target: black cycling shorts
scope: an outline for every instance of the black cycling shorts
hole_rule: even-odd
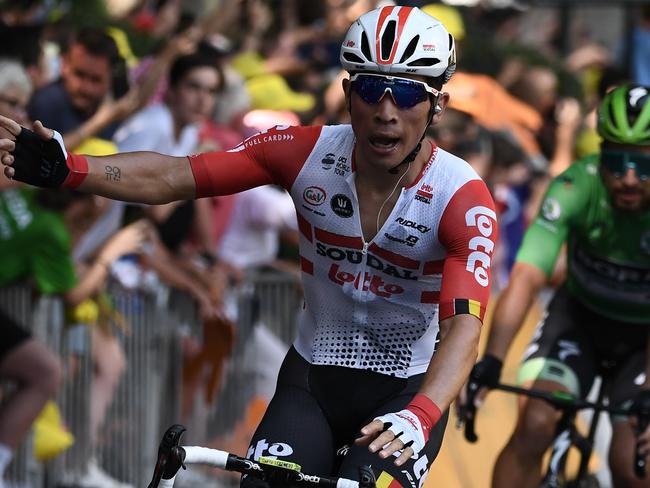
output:
[[[428,441],[416,459],[412,458],[399,468],[393,464],[396,457],[384,459],[369,451],[367,446],[354,446],[354,439],[360,436],[360,429],[376,417],[401,410],[409,403],[418,391],[424,374],[405,379],[392,377],[370,371],[334,366],[310,365],[292,346],[283,362],[274,396],[250,444],[247,457],[257,460],[261,456],[269,456],[299,464],[304,472],[311,475],[337,476],[358,480],[358,466],[371,465],[377,477],[381,477],[381,486],[420,486],[440,448],[448,416],[447,411],[432,430]],[[249,476],[242,479],[241,487],[269,487],[269,484]]]
[[[603,376],[609,384],[608,397],[613,405],[622,405],[633,398],[645,379],[646,347],[648,339],[649,324],[626,323],[608,318],[594,312],[572,296],[563,285],[554,295],[526,350],[523,363],[519,373],[519,382],[523,383],[538,379],[554,381],[563,385],[574,394],[584,398],[589,392],[596,376]]]
[[[31,338],[31,334],[17,323],[2,310],[0,308],[0,363],[8,353],[12,351],[26,341]]]

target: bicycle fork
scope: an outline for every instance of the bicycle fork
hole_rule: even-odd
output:
[[[576,412],[566,412],[560,421],[558,427],[558,433],[553,444],[547,469],[541,485],[542,488],[561,488],[567,484],[565,469],[570,448],[573,446],[579,450],[581,460],[589,460],[592,450],[592,443],[589,438],[584,437],[578,430],[571,418],[576,416]],[[578,480],[585,474],[581,472],[578,475]]]

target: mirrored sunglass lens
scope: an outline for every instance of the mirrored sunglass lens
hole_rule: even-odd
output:
[[[643,180],[646,180],[650,178],[650,156],[640,155],[635,155],[629,159],[635,162],[636,172],[639,178]]]
[[[368,76],[359,76],[353,83],[356,92],[360,95],[362,99],[368,103],[374,104],[380,101],[387,89],[390,89],[391,93],[396,104],[401,108],[410,108],[427,99],[427,92],[425,88],[422,84],[405,80],[389,80],[385,78]]]
[[[383,95],[386,87],[382,83],[380,78],[365,76],[359,76],[353,83],[356,92],[366,103],[375,104],[379,102]]]
[[[403,108],[410,108],[421,102],[425,101],[427,98],[427,93],[425,88],[420,84],[413,82],[400,81],[396,85],[393,91],[395,100],[398,105]]]
[[[624,167],[625,161],[622,153],[609,152],[603,151],[601,157],[601,162],[610,173],[617,177],[621,177],[624,171]]]
[[[603,151],[601,157],[601,162],[614,176],[619,178],[623,176],[629,167],[634,168],[639,179],[645,180],[650,178],[650,156],[645,154],[631,153],[607,151]]]

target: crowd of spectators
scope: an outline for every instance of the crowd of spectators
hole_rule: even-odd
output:
[[[0,0],[0,112],[28,127],[37,120],[61,133],[69,151],[97,155],[123,151],[151,150],[174,155],[233,148],[246,137],[278,124],[346,124],[348,116],[340,85],[343,76],[338,59],[341,39],[351,21],[364,11],[386,4],[417,5],[443,22],[457,40],[458,70],[447,87],[452,99],[441,124],[431,128],[429,135],[442,147],[468,160],[488,183],[499,208],[502,244],[494,264],[497,290],[505,283],[524,230],[550,178],[565,169],[578,157],[596,151],[599,143],[594,129],[594,107],[610,85],[627,80],[650,85],[650,7],[612,8],[619,25],[607,14],[590,21],[588,16],[574,15],[569,23],[562,23],[562,10],[552,5],[539,9],[521,1],[448,2],[368,0],[202,0],[51,0]],[[7,238],[3,218],[19,218],[17,208],[51,223],[41,227],[37,246],[21,249],[25,264],[0,279],[2,287],[19,280],[34,284],[36,291],[63,295],[72,323],[80,323],[81,305],[102,302],[102,290],[110,280],[135,289],[147,274],[192,296],[203,319],[231,339],[238,323],[228,299],[250,270],[271,265],[295,274],[296,224],[290,197],[277,187],[262,187],[239,195],[145,207],[77,194],[28,189],[2,178],[0,240],[10,261],[18,242]],[[94,370],[91,404],[91,442],[96,442],[103,418],[126,365],[118,335],[109,327],[91,326]],[[94,460],[80,486],[125,486],[109,477]],[[42,364],[55,373],[41,376],[41,390],[50,396],[62,379],[54,357]],[[196,371],[191,367],[205,348],[188,346],[185,378],[189,392],[196,390]],[[24,430],[9,439],[0,434],[0,478]],[[629,35],[621,28],[625,18],[637,19]],[[107,170],[107,178],[120,179],[119,169]],[[0,368],[0,376],[23,380],[7,371]],[[191,398],[182,411],[189,416]],[[609,38],[601,36],[606,22]]]

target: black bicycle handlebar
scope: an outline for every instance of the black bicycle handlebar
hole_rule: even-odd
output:
[[[614,407],[600,403],[596,403],[581,399],[563,391],[548,391],[534,390],[517,386],[499,383],[489,389],[500,390],[542,400],[559,410],[566,411],[589,409],[599,412],[605,411],[611,414],[628,416],[632,414],[629,409]],[[467,386],[467,395],[466,404],[459,409],[459,422],[464,424],[464,435],[467,442],[475,443],[478,439],[475,428],[476,410],[475,402],[476,396],[483,385],[470,381]],[[634,471],[637,477],[641,479],[645,478],[646,472],[646,457],[640,453],[638,440],[635,449]],[[650,423],[650,406],[639,412],[634,412],[638,419],[637,436],[644,431]]]
[[[273,459],[260,460],[259,462],[237,456],[233,454],[218,450],[194,446],[180,446],[180,438],[186,429],[181,425],[173,425],[164,434],[159,447],[158,457],[151,482],[147,488],[158,488],[159,484],[168,487],[173,486],[174,478],[182,466],[185,470],[185,463],[195,463],[206,464],[230,471],[235,471],[279,483],[283,486],[292,486],[362,488],[376,488],[375,474],[369,466],[363,466],[359,468],[359,482],[340,478],[331,478],[305,474],[300,471],[300,467],[292,463]]]
[[[590,409],[596,412],[604,411],[616,415],[630,415],[629,409],[614,407],[605,404],[592,402],[576,397],[567,392],[559,391],[549,391],[535,390],[507,384],[500,383],[490,388],[491,389],[508,392],[542,400],[559,410],[565,411]],[[467,389],[467,404],[460,409],[461,413],[461,420],[465,426],[465,439],[473,443],[478,440],[475,430],[475,425],[476,412],[475,399],[478,391],[485,386],[469,381]]]

